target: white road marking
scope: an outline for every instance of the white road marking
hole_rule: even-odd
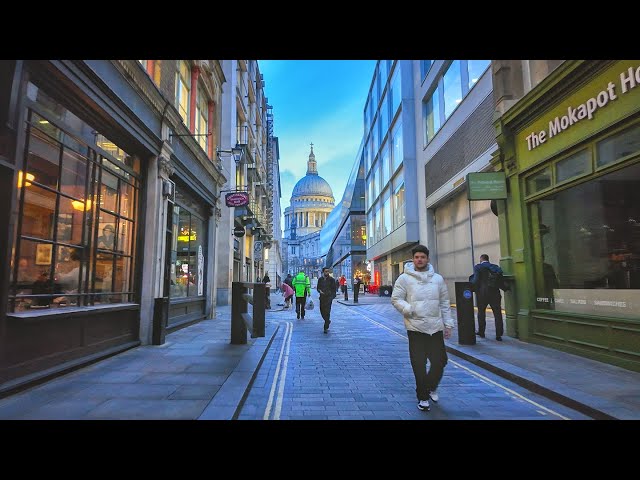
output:
[[[504,390],[508,393],[529,403],[553,415],[555,415],[564,420],[570,420],[570,419],[538,403],[523,396],[517,392],[486,377],[481,374],[470,369],[457,362],[450,359],[449,362],[460,368],[465,370],[482,381],[498,387]],[[368,321],[389,331],[407,340],[407,335],[403,335],[388,327],[382,324],[359,312],[354,312],[363,317]]]
[[[279,420],[281,412],[283,399],[284,395],[284,389],[288,365],[289,358],[289,354],[293,327],[290,321],[289,324],[291,327],[289,330],[290,332],[286,342],[287,344],[285,354],[283,358],[283,364],[281,376],[278,390],[278,394],[276,402],[276,407],[273,420]]]
[[[270,416],[275,392],[278,380],[284,352],[287,341],[291,337],[290,333],[292,330],[292,322],[286,322],[286,327],[280,352],[278,359],[274,376],[267,404],[263,418],[264,420],[268,420]]]

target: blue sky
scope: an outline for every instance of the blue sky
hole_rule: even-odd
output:
[[[280,161],[281,197],[282,212],[290,203],[291,193],[297,181],[305,175],[311,142],[313,142],[319,174],[331,185],[336,203],[340,202],[363,135],[363,111],[376,60],[258,60],[259,67],[265,81],[265,92],[274,115],[274,134],[279,140]]]

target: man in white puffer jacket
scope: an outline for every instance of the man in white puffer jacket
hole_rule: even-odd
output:
[[[406,263],[404,273],[399,276],[394,285],[391,301],[394,307],[403,314],[409,342],[409,352],[416,383],[416,392],[419,410],[429,411],[429,398],[436,403],[439,398],[436,390],[442,378],[444,369],[448,359],[445,347],[444,340],[450,338],[454,324],[451,316],[448,290],[441,275],[437,274],[429,263],[429,249],[422,244],[412,248],[413,262]],[[427,358],[431,364],[428,374],[426,366]]]

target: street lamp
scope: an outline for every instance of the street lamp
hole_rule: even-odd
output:
[[[219,158],[221,153],[231,153],[233,156],[235,162],[239,164],[242,159],[243,153],[243,148],[239,146],[236,143],[236,146],[230,149],[232,150],[222,150],[218,148],[216,152]]]

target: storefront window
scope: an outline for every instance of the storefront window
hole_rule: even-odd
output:
[[[540,172],[530,176],[526,180],[526,191],[527,195],[531,195],[544,190],[552,186],[551,168],[546,168]]]
[[[133,280],[133,258],[136,223],[136,206],[139,189],[139,163],[118,146],[107,139],[31,82],[27,88],[28,108],[26,114],[24,156],[18,187],[18,218],[11,264],[11,280],[8,309],[12,313],[26,310],[58,308],[71,305],[80,306],[134,301]],[[116,158],[106,152],[98,142],[108,142],[123,158]]]
[[[170,296],[176,298],[202,296],[204,289],[204,263],[206,243],[204,239],[206,232],[204,220],[182,206],[176,205],[174,209],[174,220]],[[176,193],[176,198],[184,196],[184,192]]]
[[[556,163],[556,183],[560,183],[570,179],[578,177],[587,174],[591,172],[591,159],[590,150],[585,149],[562,160]]]
[[[640,124],[602,141],[597,144],[597,166],[600,167],[615,162],[636,152],[640,151]]]
[[[640,319],[640,163],[586,182],[530,204],[534,244],[537,307],[552,310],[628,318]]]

